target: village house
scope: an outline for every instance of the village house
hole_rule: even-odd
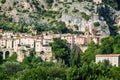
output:
[[[98,4],[102,3],[102,0],[93,0],[93,3],[94,1],[97,5]]]
[[[5,48],[6,48],[6,40],[8,39],[4,38],[1,38],[0,41],[0,49]]]
[[[3,34],[3,30],[1,28],[0,30],[0,35],[2,35]]]
[[[13,39],[13,48],[16,53],[18,50],[18,49],[20,42],[19,38],[15,38],[17,39]]]
[[[62,39],[66,40],[68,44],[73,45],[74,43],[74,35],[70,34],[62,34],[61,36],[61,40]]]
[[[113,66],[119,66],[120,64],[120,54],[100,54],[96,55],[96,63],[103,62],[104,60],[108,60]]]
[[[25,45],[31,48],[34,48],[34,37],[30,36],[24,36],[20,38],[20,45]]]
[[[82,36],[77,36],[76,39],[75,44],[80,45],[84,45],[86,42],[86,38]]]
[[[54,2],[75,2],[79,0],[77,0],[54,0]]]
[[[20,58],[22,57],[26,54],[28,55],[29,50],[34,48],[36,53],[36,56],[41,56],[42,59],[46,61],[50,61],[50,60],[52,56],[52,50],[51,46],[48,45],[53,42],[53,38],[60,38],[67,41],[67,45],[70,47],[72,47],[73,44],[75,44],[79,46],[87,44],[91,42],[92,41],[93,41],[97,44],[99,44],[101,42],[102,36],[99,36],[91,35],[89,31],[89,28],[86,27],[86,30],[84,35],[74,34],[55,34],[52,32],[44,32],[43,34],[39,35],[33,35],[35,36],[31,35],[33,34],[21,33],[5,32],[1,31],[0,44],[0,50],[2,51],[4,49],[8,50],[9,49],[13,51],[13,52],[17,52],[17,53],[19,57],[18,58],[17,57],[18,61],[23,61],[21,60],[25,58]],[[86,48],[85,46],[80,48],[83,49],[84,52]],[[9,50],[7,53],[9,52],[10,54]]]

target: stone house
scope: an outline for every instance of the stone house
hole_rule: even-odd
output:
[[[95,2],[97,4],[102,3],[102,0],[93,0],[93,2]]]
[[[71,44],[70,45],[74,44],[74,35],[70,34],[62,34],[61,37],[61,39],[63,39],[67,41],[67,43]]]
[[[108,60],[113,66],[117,66],[117,68],[120,64],[120,54],[100,54],[96,55],[96,63],[101,62],[105,61],[103,60]]]
[[[0,46],[1,50],[2,48],[6,48],[6,41],[7,39],[6,38],[2,38],[1,40],[0,38]]]

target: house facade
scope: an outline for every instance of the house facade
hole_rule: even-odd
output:
[[[104,60],[108,60],[113,66],[117,66],[117,68],[120,64],[120,54],[99,54],[97,55],[96,56],[96,63],[103,62]]]
[[[74,34],[55,34],[51,32],[46,32],[40,35],[34,35],[34,36],[31,34],[21,33],[5,32],[2,31],[2,33],[0,39],[0,50],[2,51],[3,49],[7,49],[8,51],[8,49],[12,50],[12,51],[17,53],[20,56],[27,55],[29,54],[27,54],[30,49],[34,48],[36,53],[37,53],[36,56],[41,56],[43,60],[50,61],[50,59],[52,56],[52,49],[50,45],[49,44],[53,42],[53,38],[60,38],[67,41],[68,46],[71,48],[73,44],[75,44],[79,46],[81,45],[85,45],[91,42],[92,41],[93,41],[97,44],[101,42],[102,37],[89,34],[89,33],[87,30],[84,35]],[[20,58],[19,56],[18,61],[22,61],[23,58]],[[85,50],[87,48],[84,48],[84,52]]]

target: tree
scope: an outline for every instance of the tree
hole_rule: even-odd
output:
[[[87,50],[85,51],[86,52],[81,55],[81,60],[82,62],[86,62],[86,63],[90,64],[90,62],[95,61],[95,55],[101,52],[101,50],[99,50],[99,46],[93,42],[91,42],[88,46]]]
[[[65,73],[66,75],[66,70],[64,68],[50,67],[39,67],[31,69],[25,71],[22,75],[22,77],[21,75],[19,80],[34,80],[32,79],[39,80],[65,80],[66,76]]]
[[[2,57],[3,53],[3,52],[0,51],[0,64],[3,63],[3,55]]]
[[[111,68],[109,74],[111,78],[112,76],[114,80],[120,80],[120,67],[113,67]]]
[[[0,72],[0,80],[10,80],[10,79],[7,75],[2,72]]]
[[[55,1],[53,0],[46,0],[46,2],[48,5],[48,7],[51,7],[53,2]]]
[[[7,0],[1,0],[1,2],[3,5],[6,1]]]
[[[47,80],[47,72],[46,71],[47,69],[43,67],[41,67],[37,68],[29,69],[25,71],[19,76],[19,80],[34,80],[32,79],[37,80]]]
[[[66,26],[65,22],[59,21],[60,22],[56,22],[56,24],[57,28],[56,28],[58,33],[67,33],[68,30]]]
[[[80,64],[80,53],[82,52],[78,46],[74,45],[70,53],[70,65],[71,67],[76,66],[78,67]]]
[[[95,27],[101,26],[100,25],[100,23],[99,22],[95,22],[93,23]]]
[[[13,62],[17,61],[17,55],[14,51],[13,55],[7,58],[7,61],[13,61]]]
[[[22,65],[20,63],[16,62],[6,62],[2,65],[2,69],[5,74],[9,76],[13,76],[14,75],[15,76],[18,71],[22,71],[24,69]]]
[[[112,8],[117,9],[118,9],[119,4],[120,3],[116,1],[118,0],[103,0],[103,3],[107,4],[105,5],[110,5]]]
[[[52,46],[52,50],[53,54],[57,60],[61,59],[65,61],[65,64],[67,62],[68,63],[69,49],[67,45],[65,44],[67,44],[66,41],[59,38],[54,38],[53,41],[53,43],[49,44]]]

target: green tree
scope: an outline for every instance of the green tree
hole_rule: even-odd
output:
[[[3,5],[6,1],[7,0],[1,0],[1,2]]]
[[[25,71],[19,76],[19,80],[34,80],[32,79],[37,80],[47,80],[47,72],[46,74],[47,69],[43,67],[39,67],[41,68],[37,68],[29,69]]]
[[[110,70],[109,74],[110,76],[111,77],[115,80],[120,80],[120,67],[112,67]]]
[[[0,51],[0,64],[3,63],[3,52]]]
[[[17,61],[17,55],[14,51],[13,55],[7,58],[7,61],[13,61],[13,62]]]
[[[67,45],[65,44],[67,44],[66,41],[59,38],[54,38],[53,41],[54,42],[50,44],[52,47],[52,52],[53,52],[55,57],[57,60],[61,59],[65,61],[65,63],[68,63],[69,49]]]
[[[60,22],[56,22],[57,29],[56,27],[57,30],[57,33],[67,33],[68,30],[66,26],[65,22],[59,21]]]
[[[24,68],[20,63],[16,62],[5,62],[2,66],[3,73],[4,73],[9,76],[15,76],[18,71],[22,71]]]
[[[71,67],[76,66],[78,67],[80,64],[80,54],[83,52],[79,49],[81,48],[75,45],[73,45],[73,47],[70,53],[70,65]]]
[[[0,72],[0,80],[10,80],[10,79],[7,75],[2,72]]]
[[[100,49],[99,51],[99,45],[98,45],[93,42],[91,42],[88,46],[87,50],[81,55],[81,60],[83,64],[85,62],[89,64],[90,62],[95,61],[95,55],[102,52],[101,51]]]

